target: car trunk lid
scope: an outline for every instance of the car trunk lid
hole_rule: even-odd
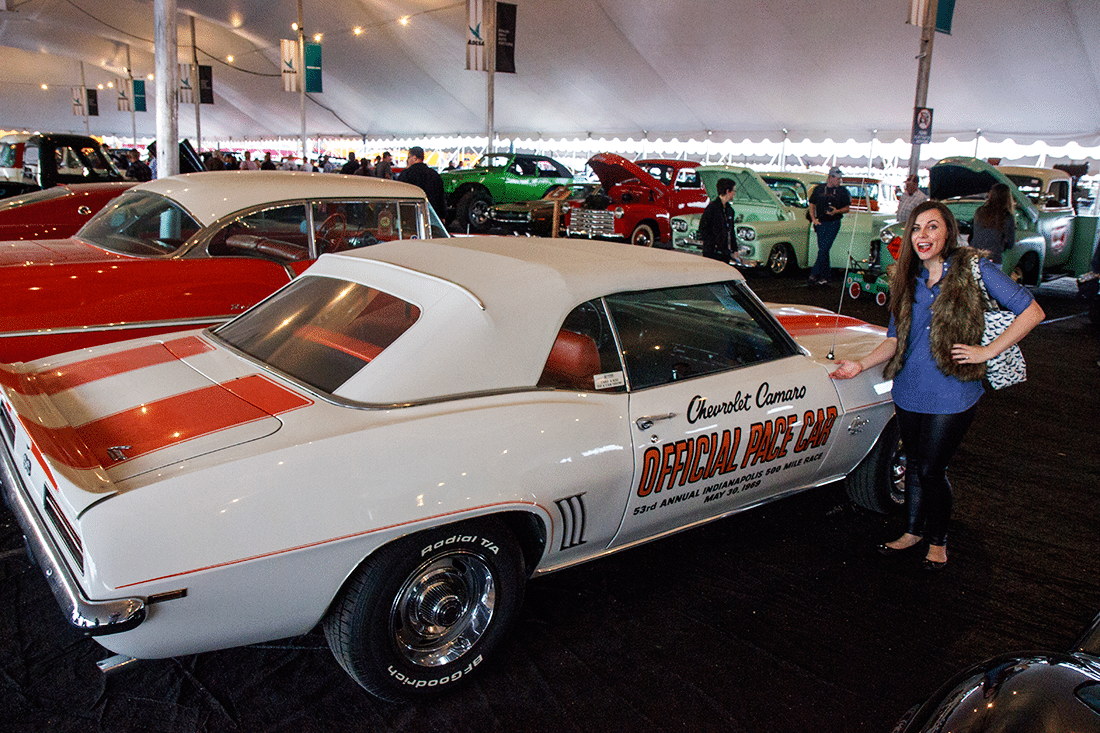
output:
[[[105,495],[124,490],[123,482],[144,473],[270,435],[281,427],[280,414],[310,404],[311,400],[268,377],[242,368],[240,373],[214,381],[187,362],[202,359],[214,348],[195,335],[171,340],[144,340],[120,349],[98,348],[90,358],[78,351],[71,360],[51,359],[0,372],[7,399],[18,413],[18,422],[42,461],[42,468],[76,514]]]

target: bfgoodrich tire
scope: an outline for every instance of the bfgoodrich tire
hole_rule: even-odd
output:
[[[878,513],[888,514],[901,509],[905,501],[905,455],[902,449],[896,419],[891,419],[871,450],[845,480],[846,491],[851,501],[862,507]]]
[[[340,593],[323,622],[326,639],[338,662],[364,689],[383,700],[406,703],[440,693],[471,675],[491,655],[508,629],[523,600],[524,570],[521,551],[514,536],[501,522],[488,518],[437,528],[404,538],[384,547],[363,562]]]

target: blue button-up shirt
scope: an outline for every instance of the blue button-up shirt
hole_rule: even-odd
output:
[[[931,308],[940,291],[939,281],[929,289],[927,282],[930,273],[925,267],[918,277],[913,307],[908,356],[903,367],[894,378],[892,393],[896,405],[910,412],[933,414],[952,414],[965,411],[975,404],[985,391],[981,380],[965,382],[943,373],[936,364],[930,346]],[[979,263],[982,279],[991,297],[1004,308],[1020,315],[1034,299],[1027,290],[1016,283],[988,259],[982,258]],[[888,328],[888,337],[896,337],[895,321],[892,315]],[[951,264],[949,258],[943,265],[945,274]]]

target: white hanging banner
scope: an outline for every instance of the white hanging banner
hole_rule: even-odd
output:
[[[484,0],[467,0],[466,63],[466,70],[487,71],[488,67],[486,51],[486,43],[483,36]]]
[[[179,78],[178,101],[182,104],[192,104],[194,100],[193,94],[192,77],[192,64],[179,64]]]
[[[281,39],[282,78],[285,92],[300,92],[299,86],[301,62],[299,55],[299,45],[297,40]]]
[[[71,87],[73,114],[76,116],[84,116],[85,92],[84,88],[80,87]]]
[[[129,80],[116,77],[115,86],[118,93],[117,100],[117,107],[118,111],[131,111],[131,102],[129,94],[130,86]]]

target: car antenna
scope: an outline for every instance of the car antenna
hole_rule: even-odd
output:
[[[844,274],[841,280],[842,284],[835,320],[830,350],[827,355],[827,359],[830,361],[835,361],[835,349],[840,317],[845,294],[847,289],[846,285],[853,260],[852,253],[856,228],[853,223],[848,246],[846,262]],[[861,191],[866,187],[866,176],[860,176],[860,183]],[[870,217],[870,195],[867,191],[867,212]],[[845,185],[842,180],[841,185]],[[854,215],[858,217],[858,212]]]

